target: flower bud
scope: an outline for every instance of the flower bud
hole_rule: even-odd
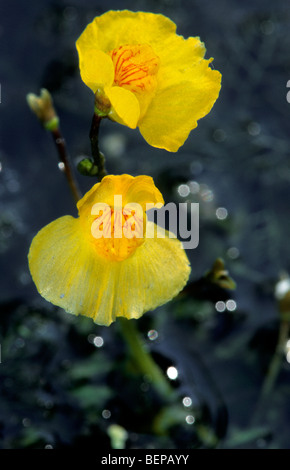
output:
[[[41,94],[38,96],[32,93],[27,94],[27,102],[31,110],[32,110],[46,130],[53,131],[59,127],[59,119],[55,111],[53,104],[52,98],[48,90],[44,89],[41,89]]]

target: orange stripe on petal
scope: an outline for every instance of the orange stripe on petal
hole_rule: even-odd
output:
[[[133,92],[138,93],[145,91],[152,91],[156,86],[156,77],[159,67],[159,58],[148,44],[140,44],[138,45],[123,45],[109,53],[112,59],[115,72],[114,84],[118,86],[125,88]]]

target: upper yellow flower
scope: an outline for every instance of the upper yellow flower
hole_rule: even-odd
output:
[[[80,71],[83,82],[95,93],[97,112],[131,128],[139,127],[141,134],[150,145],[174,152],[184,143],[190,131],[197,126],[197,120],[205,116],[211,109],[220,92],[221,73],[208,67],[212,59],[204,60],[205,46],[197,37],[185,39],[176,33],[176,25],[168,18],[160,14],[126,11],[110,11],[96,18],[89,24],[76,42],[80,64]]]
[[[190,272],[189,263],[181,242],[174,237],[172,233],[161,233],[155,224],[148,221],[145,210],[147,203],[163,205],[163,197],[150,177],[125,175],[115,176],[111,175],[105,177],[90,190],[77,204],[79,215],[77,219],[70,216],[61,217],[43,228],[33,239],[28,256],[30,270],[39,293],[47,300],[73,314],[81,314],[93,318],[97,324],[108,325],[119,316],[129,318],[138,318],[145,312],[165,303],[177,295],[187,282]]]

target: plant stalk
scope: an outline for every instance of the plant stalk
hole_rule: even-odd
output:
[[[69,157],[67,151],[65,140],[61,133],[60,129],[56,128],[51,131],[52,136],[54,140],[57,150],[60,162],[64,164],[64,172],[66,177],[72,194],[75,201],[77,203],[82,196],[76,180],[73,174],[71,166]]]
[[[278,340],[275,352],[269,365],[268,370],[263,383],[257,406],[256,410],[253,415],[252,420],[252,425],[256,425],[260,420],[267,407],[270,398],[282,366],[282,362],[284,358],[285,350],[285,346],[288,338],[289,332],[289,321],[282,319],[280,325]]]
[[[144,343],[140,337],[139,333],[136,327],[135,320],[128,320],[124,318],[119,318],[118,322],[121,328],[122,334],[126,341],[133,360],[143,374],[149,377],[152,385],[158,394],[166,401],[171,401],[175,396],[174,390],[170,385],[162,371],[152,358],[151,354],[147,351]]]
[[[262,387],[261,396],[261,400],[267,399],[271,393],[273,389],[281,368],[283,359],[284,357],[285,345],[287,341],[289,333],[289,322],[286,320],[282,320],[280,324],[279,334],[277,346],[273,357],[270,363],[266,377]]]
[[[98,114],[94,113],[92,120],[90,132],[89,136],[91,143],[91,151],[94,163],[97,168],[97,176],[101,179],[108,174],[105,168],[105,158],[103,154],[99,149],[99,131],[100,125],[102,118]]]

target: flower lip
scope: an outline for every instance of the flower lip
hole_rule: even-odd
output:
[[[167,236],[159,238],[155,232],[155,223],[147,222],[148,233],[152,233],[153,237],[146,235],[144,242],[128,257],[119,261],[100,254],[94,245],[89,223],[97,214],[91,215],[92,204],[102,201],[109,206],[117,192],[122,194],[131,214],[135,215],[132,204],[134,200],[143,207],[145,202],[163,202],[162,195],[155,186],[152,178],[144,176],[133,177],[128,175],[112,176],[106,177],[86,194],[78,204],[79,217],[64,216],[59,218],[40,230],[33,240],[28,255],[30,272],[38,291],[45,299],[62,308],[69,313],[77,315],[81,314],[91,318],[99,325],[110,325],[117,317],[138,318],[144,313],[166,303],[179,293],[187,282],[190,272],[189,262],[181,243],[178,239]]]

